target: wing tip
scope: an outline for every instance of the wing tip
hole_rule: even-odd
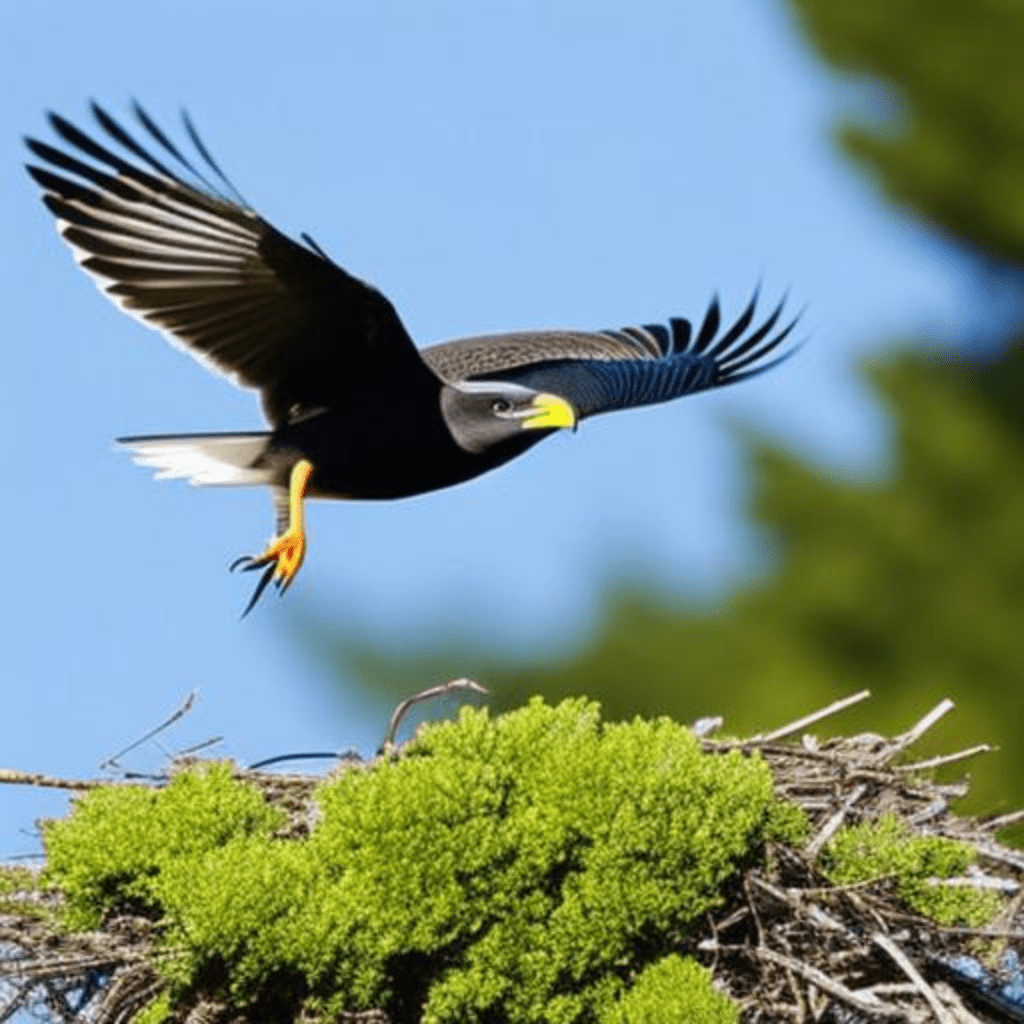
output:
[[[782,327],[777,326],[789,300],[789,288],[785,290],[778,302],[764,320],[752,328],[761,291],[760,281],[751,298],[737,319],[716,344],[710,347],[705,354],[714,359],[717,372],[716,386],[730,384],[759,374],[779,365],[800,349],[810,339],[805,339],[783,352],[778,349],[802,320],[807,308],[806,304]]]
[[[695,330],[690,320],[680,317],[669,319],[673,337],[673,348],[670,358],[701,361],[714,368],[706,382],[693,390],[726,386],[761,374],[780,365],[797,352],[810,339],[804,339],[783,352],[778,349],[802,320],[807,310],[806,303],[791,320],[780,327],[779,323],[789,299],[789,288],[784,291],[779,301],[758,324],[755,319],[762,291],[762,282],[758,281],[750,298],[734,321],[722,331],[720,299],[717,293],[712,296],[699,328]]]

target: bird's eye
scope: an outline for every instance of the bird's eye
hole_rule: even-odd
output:
[[[493,413],[498,414],[505,414],[512,411],[512,403],[506,399],[495,399],[492,403],[491,408]]]

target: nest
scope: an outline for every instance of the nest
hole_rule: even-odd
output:
[[[703,720],[694,726],[707,752],[758,751],[773,771],[777,793],[802,806],[811,823],[810,839],[798,850],[771,842],[764,857],[741,873],[717,912],[694,925],[681,951],[694,955],[712,971],[716,984],[742,1005],[743,1022],[814,1022],[853,1024],[863,1021],[937,1022],[947,1024],[1024,1021],[1023,983],[1013,957],[1024,948],[1024,855],[997,842],[996,831],[1024,820],[1024,810],[986,820],[965,819],[951,812],[951,802],[967,794],[967,783],[935,783],[933,769],[964,761],[990,749],[985,745],[926,760],[906,760],[911,746],[954,706],[947,699],[906,732],[891,739],[873,734],[820,741],[803,731],[868,696],[866,690],[764,736],[731,742],[712,738],[721,720]],[[55,1020],[99,1024],[126,1023],[163,990],[163,982],[154,967],[158,947],[152,923],[139,918],[114,918],[99,933],[58,934],[48,922],[60,896],[29,891],[7,901],[16,910],[0,911],[0,1023],[22,1008],[34,1009]],[[912,913],[896,894],[891,878],[844,886],[830,884],[814,864],[841,826],[893,814],[915,834],[956,839],[974,848],[980,866],[972,874],[942,883],[1003,891],[1009,898],[1000,918],[984,929],[943,927]],[[239,769],[236,776],[260,788],[268,800],[288,814],[285,835],[307,834],[317,813],[312,794],[321,777]],[[394,737],[403,715],[414,702],[455,690],[480,689],[466,679],[416,694],[397,709],[379,756],[395,756]],[[0,781],[81,790],[111,782],[58,779],[0,770]],[[221,1004],[199,1001],[186,1014],[188,1024],[234,1019]],[[343,1014],[342,1020],[389,1024],[386,1014]],[[1010,976],[984,967],[973,954],[1006,964]]]
[[[903,761],[908,749],[954,706],[945,699],[903,735],[890,738],[868,734],[819,742],[809,734],[796,743],[781,741],[869,696],[866,690],[763,737],[732,743],[703,742],[708,750],[758,750],[772,769],[777,792],[802,806],[812,822],[812,837],[800,851],[773,845],[765,865],[747,870],[731,904],[707,923],[710,934],[696,944],[725,990],[744,1004],[744,1022],[829,1021],[839,1024],[878,1020],[954,1024],[1024,1020],[1024,1009],[1001,991],[1006,980],[977,966],[974,979],[965,973],[964,954],[986,940],[990,956],[1024,942],[1021,878],[1024,856],[994,840],[997,830],[1024,820],[1024,811],[979,822],[952,814],[950,802],[967,794],[967,783],[940,784],[927,778],[936,768],[965,761],[990,749],[986,744],[927,760]],[[855,886],[832,886],[814,866],[817,857],[842,825],[878,819],[892,813],[916,834],[954,839],[970,844],[987,870],[946,882],[1013,894],[1000,919],[985,929],[943,927],[911,913],[896,896],[888,879]]]

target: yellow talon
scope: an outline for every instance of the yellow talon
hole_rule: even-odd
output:
[[[255,559],[255,565],[267,565],[274,562],[274,578],[283,590],[287,587],[297,573],[304,559],[306,547],[306,542],[301,522],[297,525],[293,522],[285,533],[273,540],[262,554]]]
[[[263,553],[257,556],[244,556],[231,565],[231,569],[242,568],[245,572],[267,566],[266,571],[260,579],[244,612],[243,617],[254,607],[264,590],[271,581],[275,582],[280,593],[284,593],[292,583],[304,560],[306,549],[306,540],[304,531],[303,500],[314,467],[308,460],[302,459],[292,469],[289,482],[288,525],[285,531],[273,539]]]

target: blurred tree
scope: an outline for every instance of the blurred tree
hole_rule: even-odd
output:
[[[973,365],[957,359],[983,399],[999,409],[1018,430],[1024,432],[1024,354],[1021,350],[1020,327],[1024,317],[1024,62],[1019,58],[1024,32],[1024,5],[1004,0],[862,0],[854,5],[836,0],[790,0],[811,42],[834,67],[879,89],[880,104],[866,104],[862,115],[845,119],[837,129],[842,148],[867,170],[894,205],[919,217],[954,247],[949,257],[959,264],[977,291],[961,323],[948,325],[964,349],[980,360]],[[1000,351],[996,359],[984,358],[983,349]]]
[[[451,638],[438,643],[433,656],[400,658],[351,637],[339,642],[336,626],[313,626],[312,646],[332,650],[340,665],[393,695],[456,674],[474,673],[498,694],[497,704],[509,706],[540,690],[550,700],[579,692],[601,700],[609,717],[662,713],[687,717],[725,711],[732,731],[763,729],[866,685],[877,699],[836,723],[845,729],[904,727],[944,695],[959,700],[959,712],[929,740],[948,750],[953,743],[995,742],[1003,752],[974,765],[976,807],[1024,800],[1024,744],[1019,733],[1024,703],[1024,480],[1020,435],[1024,430],[1024,353],[1016,329],[1024,309],[1024,102],[1024,65],[1018,50],[1024,35],[1024,5],[1001,0],[859,0],[791,0],[803,27],[825,58],[843,72],[864,77],[879,88],[885,103],[839,128],[842,144],[897,206],[921,218],[944,238],[978,295],[948,332],[962,344],[958,354],[892,357],[869,370],[894,418],[894,454],[887,479],[876,484],[842,480],[805,466],[763,441],[748,439],[753,453],[753,514],[776,554],[770,575],[739,590],[714,609],[681,606],[638,584],[612,591],[593,633],[579,650],[541,662],[499,657]]]
[[[966,246],[985,259],[1008,264],[1024,262],[1024,134],[1024,64],[1019,55],[1024,34],[1024,5],[1006,0],[861,0],[857,4],[833,0],[790,0],[811,42],[834,67],[882,87],[881,118],[844,120],[838,132],[845,150],[865,167],[894,204],[917,215],[959,246]]]

